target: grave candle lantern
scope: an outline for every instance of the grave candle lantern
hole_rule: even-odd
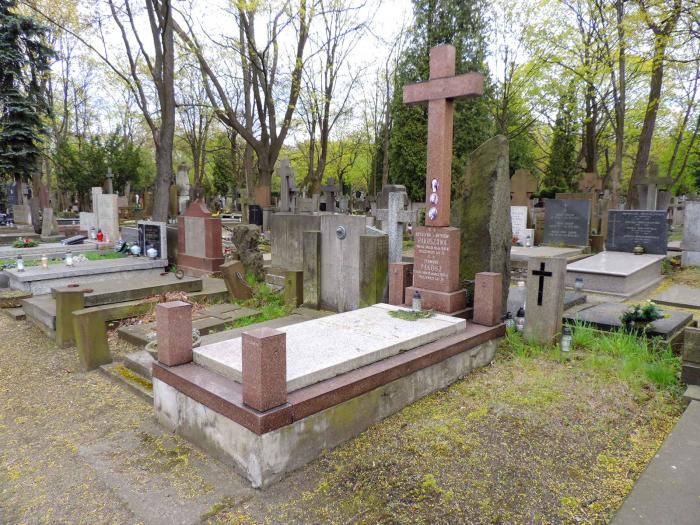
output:
[[[73,266],[73,258],[72,254],[70,250],[68,250],[65,255],[65,262],[66,266]]]
[[[572,341],[572,333],[570,327],[563,327],[562,334],[560,346],[562,354],[566,359],[569,359]]]
[[[41,258],[41,264],[42,268],[47,269],[48,269],[48,258],[46,254],[43,254]]]
[[[24,271],[24,265],[23,256],[21,255],[17,255],[16,259],[16,263],[17,271],[22,272]]]

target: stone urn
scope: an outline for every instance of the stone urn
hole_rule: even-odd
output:
[[[149,334],[150,342],[145,346],[145,350],[156,360],[159,358],[157,356],[158,352],[158,344],[157,335],[154,331]],[[198,329],[194,328],[192,330],[192,348],[198,348],[201,344],[201,336]]]

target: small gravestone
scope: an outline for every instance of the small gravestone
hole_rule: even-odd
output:
[[[13,222],[17,225],[27,225],[31,224],[31,213],[30,209],[28,205],[21,204],[13,205]]]
[[[394,192],[389,194],[388,205],[388,209],[383,209],[375,210],[375,217],[382,222],[383,230],[386,231],[389,237],[389,263],[396,263],[402,261],[404,225],[410,223],[415,225],[417,218],[417,212],[405,209],[408,199],[407,193]]]
[[[609,251],[632,252],[637,245],[642,246],[645,253],[663,255],[667,254],[668,227],[666,217],[666,212],[649,210],[609,210],[608,221],[608,231],[606,247]]]
[[[168,259],[167,240],[167,226],[165,222],[143,221],[137,223],[137,230],[138,244],[142,250],[142,255],[147,255],[148,248],[154,248],[157,252],[156,258],[161,259]]]
[[[511,206],[528,206],[530,200],[532,196],[537,190],[537,179],[533,176],[529,170],[522,169],[518,169],[510,179],[511,191]]]
[[[118,196],[114,194],[98,194],[98,210],[97,215],[98,227],[103,232],[105,242],[113,243],[120,238],[119,229]]]
[[[562,244],[566,246],[587,246],[589,239],[589,231],[591,204],[590,200],[558,199],[545,199],[545,206],[544,243],[557,245]]]
[[[178,217],[178,241],[177,266],[189,275],[200,276],[219,271],[220,266],[224,261],[222,247],[222,227],[220,218],[213,217],[203,201],[197,200],[190,204],[184,214]]]
[[[534,257],[529,259],[528,266],[526,312],[524,332],[524,337],[528,342],[545,345],[552,343],[561,330],[565,290],[565,279],[567,262],[565,258]]]
[[[336,196],[339,191],[339,187],[336,182],[334,178],[329,178],[326,185],[321,188],[325,195],[325,211],[327,212],[334,213],[336,210],[335,204],[335,200]]]
[[[228,291],[232,299],[240,299],[244,300],[252,298],[253,293],[252,289],[245,279],[245,268],[243,264],[239,259],[221,264],[220,269]]]
[[[525,245],[527,233],[527,228],[528,206],[511,206],[510,208],[512,235],[521,245]]]
[[[42,214],[42,222],[41,239],[44,241],[51,241],[56,240],[61,237],[56,219],[52,208],[44,208]]]
[[[700,200],[689,200],[685,202],[683,240],[681,244],[682,251],[682,266],[700,266]]]

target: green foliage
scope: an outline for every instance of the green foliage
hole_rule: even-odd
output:
[[[213,149],[209,155],[209,159],[211,164],[211,173],[210,188],[205,184],[205,194],[212,196],[215,195],[230,196],[241,183],[238,179],[238,175],[234,159],[231,141],[228,135],[224,133],[217,133],[212,140],[212,147]]]
[[[680,359],[674,355],[670,345],[658,338],[650,339],[622,330],[610,332],[602,332],[584,324],[580,323],[573,327],[572,340],[573,357],[587,367],[605,371],[643,389],[651,384],[662,389],[675,389],[679,383]],[[558,360],[562,359],[558,345],[541,346],[528,344],[517,330],[512,329],[507,332],[502,349],[510,356],[525,359],[538,356]]]
[[[423,310],[419,311],[407,310],[396,310],[394,311],[389,311],[388,314],[392,317],[403,320],[408,321],[415,321],[419,319],[425,319],[434,316],[434,312],[431,310]]]
[[[17,240],[13,242],[12,246],[15,248],[27,248],[34,247],[38,246],[38,242],[30,238],[18,238]]]
[[[647,324],[664,317],[664,316],[658,306],[654,303],[650,301],[644,304],[635,304],[630,306],[623,314],[620,320],[625,325],[632,325]]]
[[[49,73],[49,60],[54,53],[46,43],[49,31],[31,18],[17,13],[17,0],[0,0],[0,177],[12,179],[16,177],[28,179],[36,169],[39,158],[39,145],[44,129],[42,117],[49,113],[42,85],[43,78]]]
[[[147,182],[153,178],[153,162],[142,148],[116,130],[105,137],[95,136],[88,140],[82,139],[64,141],[59,144],[55,157],[57,166],[56,173],[60,188],[65,191],[74,192],[81,196],[87,195],[92,186],[102,186],[109,166],[114,174],[113,182],[115,189],[123,191],[127,181],[131,183],[132,191],[142,191]]]
[[[398,184],[404,184],[411,198],[419,201],[425,199],[425,176],[427,161],[427,106],[405,106],[402,99],[402,89],[405,85],[427,80],[429,76],[429,49],[434,46],[447,43],[454,45],[456,49],[456,74],[472,71],[487,73],[485,62],[486,4],[483,0],[414,0],[415,21],[411,33],[411,41],[400,62],[395,80],[394,95],[391,105],[393,120],[390,147],[390,182]],[[486,97],[480,97],[455,103],[452,177],[453,189],[460,187],[467,155],[491,136],[493,126]]]
[[[560,95],[559,104],[559,109],[553,133],[552,144],[549,162],[545,175],[544,186],[551,191],[567,192],[571,190],[578,170],[576,163],[577,129],[576,122],[576,97],[575,84],[571,82],[567,90]]]

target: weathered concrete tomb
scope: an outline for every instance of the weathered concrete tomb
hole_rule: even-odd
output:
[[[395,317],[392,313],[406,308],[380,304],[275,329],[267,328],[253,329],[236,338],[192,349],[190,344],[182,345],[189,337],[176,337],[172,334],[189,334],[191,319],[188,303],[164,303],[156,308],[158,332],[171,335],[158,342],[158,360],[153,366],[154,409],[160,423],[230,464],[256,487],[266,486],[317,457],[323,451],[337,446],[414,401],[448,385],[491,361],[505,328],[500,322],[500,288],[491,286],[490,273],[485,281],[484,304],[479,304],[481,325],[443,314],[411,320]]]

